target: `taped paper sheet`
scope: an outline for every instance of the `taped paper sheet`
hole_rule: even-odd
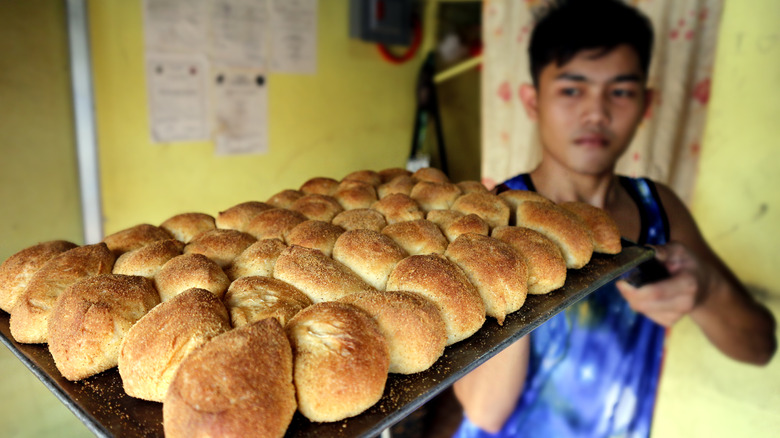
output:
[[[216,155],[257,154],[266,153],[268,149],[268,105],[267,78],[261,69],[236,68],[224,66],[216,69],[214,88],[214,98],[216,110]]]

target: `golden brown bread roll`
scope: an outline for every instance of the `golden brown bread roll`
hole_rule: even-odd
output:
[[[579,217],[587,226],[590,231],[595,253],[617,254],[622,251],[621,234],[618,226],[614,219],[603,209],[588,204],[583,202],[565,202],[558,205]]]
[[[520,309],[524,303],[527,295],[528,271],[525,262],[509,245],[499,240],[486,236],[475,234],[463,234],[453,241],[446,250],[445,255],[463,270],[471,282],[477,289],[485,305],[486,315],[494,317],[501,326],[506,316]]]
[[[124,253],[141,247],[156,241],[172,239],[172,237],[169,233],[161,228],[148,224],[140,224],[135,226],[122,230],[107,236],[103,240],[116,257]]]
[[[327,256],[331,256],[333,246],[336,240],[345,230],[338,226],[327,222],[315,220],[309,220],[301,223],[294,227],[288,234],[285,241],[289,245],[296,245],[319,250]]]
[[[384,290],[388,276],[397,263],[408,255],[403,249],[390,238],[378,232],[370,230],[354,230],[343,233],[334,244],[332,257],[346,266],[376,289]]]
[[[52,312],[48,327],[49,350],[60,373],[67,379],[73,381],[80,380],[117,366],[120,347],[123,338],[135,323],[160,302],[159,296],[149,280],[142,277],[111,274],[103,274],[82,279],[69,287],[61,294]]]
[[[248,248],[237,257],[233,261],[229,266],[225,268],[225,272],[231,281],[247,276],[272,276],[275,262],[283,250],[288,246],[280,240],[275,239],[265,239],[259,240]]]
[[[462,181],[455,184],[461,189],[463,194],[476,193],[489,193],[489,191],[481,182],[472,180],[465,180],[467,181]]]
[[[416,292],[432,302],[438,309],[445,323],[447,335],[447,346],[467,338],[478,331],[485,321],[485,305],[475,287],[461,269],[450,260],[439,254],[410,256],[398,263],[388,279],[387,290]]]
[[[382,184],[386,183],[400,176],[411,177],[412,173],[406,169],[396,167],[398,168],[389,168],[383,169],[377,172],[381,179]]]
[[[369,208],[373,203],[377,201],[377,196],[376,189],[368,183],[362,181],[352,180],[343,180],[340,184],[333,196],[344,210],[349,210],[361,208]]]
[[[517,224],[534,230],[541,233],[556,243],[559,247],[566,262],[567,268],[578,269],[586,265],[590,260],[593,250],[593,245],[587,226],[574,214],[553,203],[533,202],[522,202],[517,209]]]
[[[257,276],[241,277],[231,284],[225,296],[224,301],[229,311],[233,327],[240,327],[267,318],[276,318],[283,327],[296,313],[312,304],[310,299],[298,289],[283,281],[275,278]]]
[[[566,263],[558,245],[542,234],[528,228],[512,226],[496,227],[491,236],[505,242],[515,249],[524,259],[528,268],[528,294],[544,294],[564,286],[567,272]]]
[[[306,195],[311,194],[327,195],[329,196],[335,193],[339,183],[335,179],[324,177],[317,177],[307,180],[298,190]]]
[[[338,301],[355,305],[367,313],[377,322],[382,333],[388,344],[390,359],[389,372],[393,373],[410,374],[423,371],[431,367],[443,353],[447,340],[445,324],[435,305],[420,295],[411,292],[389,291],[369,291],[347,295]]]
[[[456,199],[451,208],[453,210],[459,211],[465,214],[475,214],[486,221],[491,229],[500,226],[504,226],[509,224],[510,212],[509,206],[499,196],[485,192],[476,192],[463,195]]]
[[[440,170],[435,168],[429,167],[419,169],[411,175],[419,181],[426,181],[440,183],[449,183],[450,181],[446,174]]]
[[[461,190],[456,185],[444,182],[419,181],[413,188],[409,196],[417,202],[421,209],[427,212],[434,210],[441,210],[450,209],[456,199],[462,195]]]
[[[347,210],[334,217],[331,223],[341,227],[347,231],[357,229],[368,229],[380,232],[387,224],[387,222],[382,214],[375,210],[368,208]]]
[[[547,203],[553,203],[552,201],[536,192],[527,190],[507,190],[498,195],[501,199],[505,201],[510,208],[510,225],[518,225],[516,219],[516,211],[518,206],[524,202],[529,201],[533,201]]]
[[[296,389],[299,411],[312,422],[333,422],[359,414],[373,405],[381,398],[388,375],[389,361],[388,347],[376,321],[363,311],[352,305],[339,302],[317,303],[299,312],[285,327],[293,348],[294,356],[294,382]]]
[[[295,390],[292,381],[292,356],[290,344],[278,322],[269,318],[219,335],[186,357],[176,374],[163,404],[163,419],[164,433],[167,438],[214,437],[283,437],[296,410]]]
[[[261,213],[273,209],[272,205],[257,201],[249,201],[232,206],[224,211],[218,213],[216,220],[216,226],[220,229],[231,229],[243,232],[246,232],[249,225],[254,218]]]
[[[371,286],[364,281],[356,274],[341,263],[326,256],[317,250],[294,245],[284,250],[277,260],[274,269],[274,277],[293,285],[309,297],[313,303],[325,301],[333,301],[347,294],[365,290],[372,290]]]
[[[295,211],[279,208],[275,208],[259,214],[250,222],[245,231],[259,240],[276,238],[285,241],[287,235],[292,228],[309,219],[301,213]]]
[[[413,188],[417,183],[418,181],[410,176],[401,175],[377,187],[377,193],[380,200],[392,194],[402,194],[408,196],[410,195]]]
[[[389,225],[382,230],[382,234],[386,235],[392,239],[410,255],[427,254],[434,253],[443,254],[449,243],[444,235],[438,227],[432,222],[424,219],[411,221],[399,222]]]
[[[216,262],[221,267],[226,267],[239,255],[247,248],[258,240],[254,237],[247,233],[231,229],[214,229],[200,234],[184,247],[183,254],[202,254]]]
[[[467,214],[454,210],[433,210],[426,215],[426,219],[436,224],[442,231],[450,243],[462,234],[469,233],[488,235],[490,229],[488,223],[475,214]]]
[[[372,204],[371,208],[383,215],[389,225],[400,222],[423,219],[425,214],[417,203],[407,195],[399,193],[391,194]]]
[[[294,202],[290,210],[298,212],[302,214],[307,218],[311,220],[319,220],[329,222],[339,213],[345,210],[336,199],[331,196],[318,194],[308,194]]]
[[[266,202],[268,204],[278,208],[290,208],[294,202],[304,196],[304,193],[297,190],[286,189],[270,197]]]
[[[27,286],[33,275],[36,272],[52,258],[79,245],[62,240],[54,240],[37,244],[19,251],[0,264],[0,309],[10,313],[12,309]]]
[[[112,270],[114,274],[142,276],[151,280],[154,278],[166,262],[176,256],[181,255],[184,248],[184,243],[175,239],[158,241],[145,246],[125,253],[117,258]]]
[[[203,232],[216,229],[216,225],[215,218],[208,214],[196,212],[184,213],[173,216],[162,223],[160,227],[176,239],[186,244],[190,242],[194,237]]]
[[[100,274],[107,274],[111,272],[115,259],[114,255],[108,248],[106,244],[101,242],[97,244],[78,247],[63,252],[47,261],[31,278],[27,287],[20,296],[10,315],[10,331],[16,341],[22,343],[47,343],[49,319],[58,297],[68,287],[83,278]]]
[[[184,254],[175,257],[166,262],[154,279],[154,283],[162,301],[167,301],[180,293],[192,288],[201,288],[209,291],[221,299],[231,282],[217,263],[202,254]]]
[[[203,289],[194,288],[187,290],[152,309],[132,326],[124,337],[119,350],[118,361],[118,369],[125,393],[133,397],[162,403],[176,371],[187,355],[216,336],[231,329],[230,322],[226,308],[214,294]]]
[[[382,181],[381,175],[377,172],[372,170],[360,170],[351,173],[345,176],[341,181],[359,181],[367,183],[375,187],[380,185]]]

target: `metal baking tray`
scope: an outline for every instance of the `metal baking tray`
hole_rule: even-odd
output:
[[[378,403],[360,415],[335,423],[311,423],[297,412],[285,436],[291,437],[374,437],[411,413],[466,374],[561,311],[645,261],[653,258],[654,250],[624,241],[622,253],[615,255],[594,254],[589,264],[579,270],[569,270],[565,284],[562,288],[549,294],[536,296],[529,295],[525,304],[519,311],[507,316],[503,326],[499,326],[493,318],[489,318],[478,332],[465,340],[446,348],[443,356],[427,371],[410,375],[391,374],[388,379],[384,395]],[[163,437],[162,404],[133,398],[124,393],[120,376],[115,368],[78,382],[70,382],[60,375],[46,345],[17,344],[10,335],[8,314],[0,312],[0,339],[44,384],[57,397],[98,437]]]

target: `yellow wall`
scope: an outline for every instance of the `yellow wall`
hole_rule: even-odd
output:
[[[354,170],[404,166],[410,145],[414,104],[414,89],[420,57],[399,67],[383,62],[373,45],[348,38],[348,1],[320,1],[316,75],[271,74],[269,78],[269,103],[270,149],[267,155],[216,157],[212,142],[154,144],[150,141],[143,59],[142,11],[139,1],[90,1],[90,13],[102,189],[106,234],[143,222],[158,224],[172,215],[187,211],[199,211],[214,215],[235,204],[250,200],[264,200],[282,189],[299,187],[306,179],[316,176],[339,178]]]
[[[780,111],[780,3],[775,0],[726,0],[718,44],[708,120],[692,210],[705,236],[716,251],[756,295],[773,310],[774,316],[780,320],[780,288],[777,281],[780,246]],[[687,319],[672,329],[654,431],[654,437],[776,437],[780,431],[780,361],[777,357],[765,368],[742,365],[725,358],[711,347],[697,328]]]

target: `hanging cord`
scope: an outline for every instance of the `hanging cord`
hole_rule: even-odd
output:
[[[395,54],[390,51],[388,47],[382,44],[377,44],[378,51],[384,60],[393,64],[401,64],[406,62],[413,58],[418,53],[422,38],[422,33],[420,21],[415,18],[413,25],[413,37],[410,47],[403,53],[399,54]]]

